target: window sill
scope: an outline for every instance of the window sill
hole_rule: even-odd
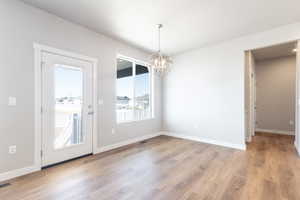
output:
[[[127,121],[117,122],[117,125],[127,124],[136,123],[148,121],[154,120],[155,118],[156,117],[152,117],[150,118],[139,120],[133,120]]]

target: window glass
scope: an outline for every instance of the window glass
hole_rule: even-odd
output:
[[[140,65],[139,66],[137,63],[135,73],[136,71],[135,80],[135,114],[136,120],[141,120],[146,119],[151,117],[150,112],[151,114],[150,105],[150,75],[148,67]]]
[[[117,112],[117,120],[118,122],[135,120],[134,119],[133,102],[133,83],[134,85],[133,76],[133,63],[122,59],[118,59],[117,64],[117,106],[116,104]]]
[[[84,135],[82,131],[82,107],[83,85],[83,72],[78,69],[66,66],[60,65],[56,65],[54,72],[55,76],[54,80],[55,86],[55,132],[54,149],[60,149],[74,145],[81,144],[84,142]]]
[[[136,62],[118,58],[117,61],[117,95],[116,110],[117,122],[121,122],[143,120],[152,117],[151,92],[151,74],[149,68]]]

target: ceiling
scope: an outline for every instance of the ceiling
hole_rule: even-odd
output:
[[[296,48],[296,42],[291,42],[287,43],[271,46],[254,50],[252,52],[254,56],[255,60],[259,61],[262,60],[276,58],[280,57],[296,55],[296,54],[297,53],[292,50]]]
[[[241,36],[263,31],[284,25],[300,21],[300,0],[189,0],[131,0],[129,1],[121,0],[27,0],[22,1],[45,10],[49,12],[73,22],[80,24],[95,31],[128,43],[142,49],[149,51],[155,51],[157,48],[157,35],[156,24],[161,23],[165,25],[162,31],[162,50],[169,54],[175,54],[199,47],[235,38]]]

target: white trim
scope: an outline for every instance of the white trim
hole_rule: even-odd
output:
[[[42,64],[41,53],[42,53],[41,49],[35,47],[35,44],[34,46],[34,50],[35,54],[34,61],[35,68],[34,69],[35,73],[34,78],[35,82],[34,83],[35,92],[34,93],[35,97],[35,101],[34,105],[35,105],[34,109],[35,117],[35,129],[34,133],[35,137],[34,161],[34,166],[42,166],[41,154],[42,146],[42,117],[41,113],[42,103],[42,92],[41,94],[42,88],[42,79],[41,62]]]
[[[242,150],[246,150],[246,144],[235,144],[226,142],[218,141],[211,139],[203,138],[196,136],[190,136],[176,133],[172,132],[163,132],[160,134],[164,135],[178,138],[190,140],[211,144],[232,148]]]
[[[252,142],[252,137],[253,136],[249,135],[246,140],[247,143],[248,141],[248,143]]]
[[[279,130],[265,129],[256,128],[255,130],[256,132],[271,133],[275,134],[290,135],[295,135],[295,132],[293,131],[285,131]]]
[[[87,61],[94,63],[97,63],[98,61],[98,59],[83,55],[75,53],[72,52],[59,49],[44,45],[36,43],[33,44],[34,49],[35,49],[41,52],[42,51],[50,53],[55,53],[53,54],[61,55],[77,59],[79,59]]]
[[[152,138],[162,135],[159,131],[158,133],[151,134],[143,136],[140,137],[127,140],[117,143],[113,144],[98,148],[96,152],[96,153],[100,153],[108,151],[121,147],[132,144],[146,140]]]
[[[94,114],[93,115],[93,153],[97,150],[98,146],[98,110],[98,61],[96,60],[92,63],[93,65],[93,110]]]
[[[248,101],[249,101],[247,106],[246,104],[244,110],[245,116],[244,114],[245,121],[244,125],[245,129],[245,139],[248,143],[252,141],[252,137],[255,136],[255,130],[256,122],[255,124],[256,118],[256,108],[255,110],[256,104],[256,80],[255,63],[252,51],[248,50],[250,51],[245,51],[244,55],[245,59],[244,75],[248,77],[248,81],[247,83],[245,82],[244,86],[244,90],[246,87],[246,83],[249,87],[248,96],[246,94],[245,98],[248,97]],[[244,99],[244,103],[246,103],[246,99]],[[247,66],[247,71],[246,69]]]
[[[35,172],[41,170],[40,166],[36,166],[34,165],[32,166],[31,166],[23,168],[10,171],[3,173],[0,174],[0,182],[5,181],[21,176]]]
[[[300,102],[300,96],[299,91],[300,87],[299,86],[300,82],[299,78],[300,80],[299,72],[300,74],[300,40],[297,40],[297,45],[296,62],[296,92],[295,109],[296,107],[295,116],[295,146],[299,156],[300,156],[299,142],[300,132],[299,126],[299,122],[300,116],[299,118],[300,112],[300,108],[299,110]]]
[[[145,61],[140,60],[135,58],[129,57],[118,53],[117,56],[117,60],[118,58],[121,59],[126,60],[132,62],[142,65],[144,65],[148,67],[150,67],[150,63]]]
[[[97,80],[98,75],[97,73],[98,61],[97,59],[71,52],[35,43],[34,42],[33,46],[35,54],[35,100],[35,152],[34,166],[39,166],[40,169],[42,166],[41,158],[42,142],[41,112],[42,102],[42,90],[41,86],[42,80],[42,73],[41,69],[42,57],[42,52],[46,52],[59,55],[91,62],[93,66],[93,107],[94,111],[93,120],[93,154],[97,150],[98,146],[98,130],[97,126],[98,112],[97,114],[98,106],[97,96],[98,92],[98,78]]]
[[[300,157],[300,149],[298,147],[296,139],[294,143],[294,144],[297,152]]]

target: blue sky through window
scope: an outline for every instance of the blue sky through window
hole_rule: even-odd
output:
[[[56,67],[55,70],[55,76],[54,74],[55,80],[55,96],[56,98],[67,97],[81,97],[82,95],[82,91],[83,79],[82,75],[83,75],[82,71],[70,68],[64,67]]]
[[[66,96],[73,97],[77,97],[82,96],[82,83],[83,85],[82,71],[70,68],[64,67],[56,67],[55,70],[55,98],[68,97]],[[117,96],[126,96],[132,99],[133,98],[132,94],[133,84],[133,76],[117,79]],[[144,74],[136,75],[135,78],[135,90],[136,96],[142,96],[149,93],[149,72]]]
[[[133,77],[131,76],[132,77],[128,77],[117,79],[117,96],[126,96],[132,99],[133,95],[132,93],[133,85]],[[142,96],[146,94],[149,94],[149,73],[146,74],[136,75],[135,80],[135,90],[136,96]]]

